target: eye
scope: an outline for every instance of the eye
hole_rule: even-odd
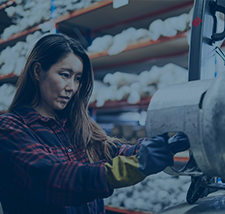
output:
[[[75,81],[80,82],[81,78],[81,76],[76,76],[75,79]]]
[[[65,72],[60,74],[63,78],[68,78],[69,77],[69,73]]]

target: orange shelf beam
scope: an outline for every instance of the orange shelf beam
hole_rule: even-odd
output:
[[[10,6],[15,3],[15,0],[11,0],[7,1],[7,2],[0,5],[0,10],[4,9],[5,8]]]
[[[106,101],[104,105],[100,107],[97,107],[95,103],[91,103],[89,104],[89,108],[93,108],[98,110],[105,109],[113,108],[113,109],[125,107],[127,108],[128,107],[143,107],[147,108],[151,99],[151,97],[146,97],[148,98],[142,98],[139,102],[135,104],[131,104],[127,103],[127,101],[126,100],[116,101]]]
[[[18,77],[14,74],[13,73],[5,75],[0,75],[0,80],[7,79],[13,77]]]
[[[106,211],[110,211],[113,212],[120,214],[118,213],[125,214],[153,214],[155,213],[149,212],[140,211],[132,210],[127,210],[126,208],[120,207],[118,208],[114,207],[107,205],[109,206],[105,206]]]

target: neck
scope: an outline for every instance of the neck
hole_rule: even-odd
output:
[[[48,109],[43,109],[40,105],[35,107],[34,108],[40,115],[44,117],[48,117],[51,118],[56,119],[55,114],[55,112],[53,111],[48,111]]]

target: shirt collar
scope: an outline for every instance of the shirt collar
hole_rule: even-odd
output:
[[[33,123],[38,120],[40,120],[44,122],[47,122],[54,119],[47,117],[45,117],[41,115],[33,108],[28,106],[28,105],[21,103],[23,104],[19,104],[14,110],[15,113],[21,117],[26,125],[29,125]],[[67,120],[65,116],[61,114],[56,116],[58,116],[58,122],[64,127]]]

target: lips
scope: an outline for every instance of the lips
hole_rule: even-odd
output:
[[[65,102],[68,102],[70,99],[70,97],[66,96],[60,96],[60,99]]]

